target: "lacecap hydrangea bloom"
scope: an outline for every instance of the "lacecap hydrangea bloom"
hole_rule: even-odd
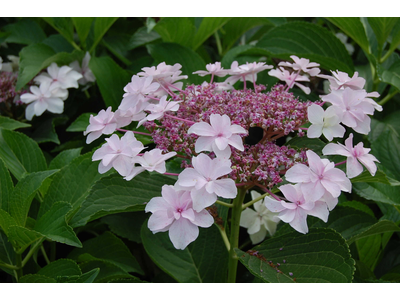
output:
[[[308,233],[307,215],[315,216],[327,222],[330,210],[334,209],[342,192],[351,192],[351,183],[348,176],[356,176],[360,169],[358,162],[362,163],[374,174],[374,160],[362,146],[354,147],[347,141],[345,148],[337,144],[328,145],[324,151],[329,155],[334,154],[347,156],[350,170],[347,175],[327,158],[321,157],[306,147],[292,147],[286,137],[304,138],[306,131],[309,138],[318,138],[323,134],[330,142],[335,138],[343,138],[347,127],[363,133],[368,129],[369,115],[380,108],[371,97],[376,97],[377,93],[367,93],[362,89],[364,82],[355,74],[352,78],[333,72],[333,76],[320,75],[319,64],[291,55],[292,62],[280,62],[276,68],[263,62],[232,63],[230,69],[223,68],[219,62],[206,65],[205,69],[193,73],[203,77],[209,76],[210,81],[199,85],[183,86],[183,81],[189,77],[182,74],[180,63],[171,66],[164,63],[144,68],[127,83],[121,104],[115,112],[102,110],[98,116],[91,116],[89,125],[85,133],[88,143],[104,134],[112,135],[102,147],[95,152],[92,160],[100,160],[99,171],[104,172],[114,167],[126,180],[135,180],[135,176],[145,171],[175,176],[177,182],[172,186],[163,186],[160,197],[152,198],[146,206],[146,212],[152,213],[147,225],[153,233],[167,231],[175,248],[183,249],[198,237],[198,227],[211,227],[213,217],[217,220],[213,207],[217,204],[240,210],[242,218],[240,224],[247,229],[253,243],[260,242],[268,234],[273,235],[278,221],[286,222],[298,232]],[[315,102],[299,99],[290,90],[297,86],[306,95],[311,92],[310,77],[327,78],[331,84],[330,93]],[[282,81],[269,88],[257,82],[257,73],[264,71]],[[177,157],[181,163],[181,173],[171,173],[166,166],[166,161]],[[144,134],[152,138],[154,149],[147,149],[133,136],[138,134]],[[122,129],[133,122],[136,127],[142,126],[146,130],[136,131]],[[249,190],[254,199],[247,203],[243,199]],[[278,190],[277,194],[272,193],[272,189]]]

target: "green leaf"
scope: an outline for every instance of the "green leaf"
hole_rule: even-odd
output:
[[[56,283],[57,281],[53,278],[38,274],[27,274],[29,275],[25,275],[20,278],[19,283]]]
[[[94,39],[93,43],[90,48],[89,52],[92,52],[101,40],[105,34],[118,18],[119,17],[96,17],[95,21],[94,22]],[[97,75],[96,78],[97,80]]]
[[[72,210],[71,204],[64,202],[57,202],[53,204],[50,210],[38,219],[33,229],[50,239],[57,242],[64,243],[71,246],[78,247],[82,247],[80,240],[79,240],[71,227],[67,225],[66,220],[67,213]]]
[[[103,57],[92,57],[89,63],[89,66],[96,78],[96,81],[98,85],[105,104],[107,107],[110,106],[115,110],[117,109],[123,97],[124,92],[123,88],[130,82],[130,75],[110,58],[111,57],[105,56]]]
[[[400,200],[398,196],[400,192],[400,186],[390,186],[385,184],[372,182],[370,183],[353,183],[353,191],[357,193],[360,196],[366,199],[389,204],[396,205],[400,205]]]
[[[19,181],[25,173],[28,173],[47,170],[46,162],[43,154],[37,143],[25,135],[21,133],[0,128],[0,157],[10,171]]]
[[[311,229],[308,234],[302,234],[297,232],[288,234],[267,240],[254,248],[255,253],[250,253],[235,249],[239,259],[250,272],[258,278],[265,282],[280,283],[278,282],[318,283],[327,282],[338,283],[348,283],[352,281],[355,262],[351,257],[348,246],[343,238],[338,233],[331,229],[319,229]]]
[[[74,51],[74,47],[60,34],[52,34],[44,40],[43,39],[42,43],[49,46],[57,53],[61,52],[70,53]]]
[[[398,22],[399,18],[387,17],[368,17],[367,19],[376,36],[378,43],[378,47],[382,50],[393,28],[396,24]]]
[[[199,28],[198,29],[194,37],[193,38],[192,49],[195,50],[199,47],[213,34],[231,19],[230,17],[207,17],[203,18]]]
[[[373,177],[367,170],[366,170],[356,177],[350,179],[352,183],[361,182],[377,182],[390,185],[390,182],[385,173],[379,170],[378,169],[374,176]]]
[[[289,59],[290,55],[295,55],[304,58],[310,59],[310,61],[319,63],[321,68],[328,70],[334,70],[338,69],[344,72],[353,73],[354,69],[352,60],[344,46],[340,41],[333,33],[322,27],[315,24],[303,22],[290,22],[273,28],[264,35],[258,42],[256,46],[264,49],[268,51],[272,57],[284,59]]]
[[[390,84],[399,90],[400,90],[400,60],[398,60],[390,66],[389,69],[383,69],[383,72],[380,74],[378,74],[383,82]]]
[[[13,248],[11,244],[8,240],[6,235],[2,232],[0,230],[0,261],[6,263],[10,265],[15,265],[15,253]],[[1,267],[2,270],[14,276],[14,272],[6,268]]]
[[[130,212],[126,213],[122,213],[110,215],[104,217],[100,220],[107,224],[112,232],[117,235],[124,238],[137,243],[141,243],[140,230],[141,227],[148,217],[147,213],[141,212]]]
[[[31,126],[31,124],[25,123],[20,122],[10,118],[2,116],[0,116],[0,128],[3,128],[9,130],[14,130],[20,128],[32,127]]]
[[[154,31],[148,32],[146,27],[141,27],[134,33],[130,39],[128,44],[127,47],[128,50],[132,50],[138,47],[143,46],[158,39],[160,39],[160,35],[158,33]]]
[[[391,53],[397,48],[400,43],[400,21],[398,21],[394,27],[391,34],[391,40],[390,47],[388,51],[390,53]]]
[[[159,34],[164,42],[169,43],[176,43],[186,47],[191,48],[193,44],[193,40],[196,32],[196,28],[192,18],[182,17],[167,17],[161,19],[156,25],[153,29]]]
[[[382,243],[382,239],[381,235],[373,235],[368,237],[362,238],[356,241],[356,244],[358,252],[359,260],[372,271],[374,270],[379,258],[381,251]]]
[[[195,52],[189,48],[178,44],[172,43],[159,43],[155,44],[149,44],[146,46],[150,54],[155,60],[156,64],[163,62],[167,64],[172,65],[179,63],[182,65],[182,75],[187,75],[189,80],[183,80],[184,84],[188,82],[196,84],[201,84],[204,80],[203,78],[192,73],[199,70],[203,70],[206,64],[202,58]]]
[[[46,36],[44,32],[38,23],[30,19],[26,18],[22,18],[15,23],[7,25],[3,28],[6,32],[10,32],[10,35],[6,38],[6,42],[9,43],[27,44],[28,45],[32,43],[40,42],[46,38]]]
[[[52,142],[58,145],[60,144],[60,141],[56,132],[55,127],[58,125],[65,123],[68,119],[69,118],[65,115],[61,115],[63,116],[57,116],[49,118],[41,122],[40,125],[36,127],[31,136],[32,140],[33,139],[38,143]]]
[[[98,162],[92,162],[92,153],[87,153],[76,158],[68,165],[63,168],[55,175],[40,207],[38,217],[40,217],[45,213],[50,210],[55,202],[66,202],[71,204],[74,211],[78,208],[89,193],[90,190],[94,183],[102,177],[107,175],[110,173],[100,174],[98,172]]]
[[[94,185],[90,193],[82,204],[80,209],[74,216],[71,221],[71,226],[76,227],[82,226],[91,221],[107,215],[122,212],[127,212],[140,211],[144,210],[145,204],[150,201],[153,197],[157,197],[161,195],[161,189],[164,184],[174,185],[175,181],[169,177],[157,174],[150,175],[147,171],[140,174],[130,181],[124,180],[119,174],[115,174],[103,178]]]
[[[321,141],[321,140],[317,138],[299,137],[294,137],[287,142],[286,145],[291,147],[294,148],[304,149],[304,148],[313,150],[315,152],[322,155],[322,150],[326,145],[327,144]]]
[[[223,243],[218,229],[214,226],[207,228],[199,228],[200,232],[198,238],[184,250],[176,250],[169,238],[167,231],[154,234],[147,228],[147,221],[142,225],[141,234],[143,245],[147,253],[150,257],[161,269],[179,282],[187,283],[206,282],[225,282],[227,269],[227,259],[228,253]]]
[[[103,45],[122,62],[126,65],[128,66],[132,64],[131,60],[130,60],[126,57],[128,54],[128,50],[127,46],[129,42],[131,36],[129,34],[123,33],[114,33],[114,34],[104,37],[102,41],[102,45]]]
[[[94,282],[100,271],[99,267],[94,269],[92,269],[92,270],[80,275],[62,276],[58,276],[57,278],[57,282],[60,283],[90,283]]]
[[[244,33],[255,27],[265,25],[270,25],[272,29],[276,25],[274,19],[280,19],[278,18],[274,18],[256,17],[258,18],[250,17],[236,17],[231,19],[223,26],[223,30],[225,33],[221,35],[222,39],[222,43],[223,53],[226,53]]]
[[[329,17],[328,20],[341,29],[344,33],[355,41],[364,51],[367,54],[371,53],[371,51],[365,29],[359,17]]]
[[[18,254],[19,254],[23,253],[25,249],[33,243],[44,239],[43,235],[33,230],[27,229],[27,228],[15,225],[13,225],[8,228],[8,233],[7,233],[9,240]]]
[[[363,231],[349,239],[348,240],[348,244],[350,244],[355,241],[360,239],[382,233],[389,232],[396,232],[400,231],[400,229],[394,222],[387,220],[380,220],[380,221],[369,227]]]
[[[95,278],[94,283],[105,283],[111,281],[111,280],[130,279],[136,278],[120,268],[114,264],[101,260],[92,260],[81,263],[80,266],[82,272],[87,272],[86,274],[94,270],[99,270]]]
[[[86,130],[88,125],[89,125],[89,120],[91,115],[95,116],[98,114],[96,113],[83,113],[74,121],[72,123],[66,130],[68,132],[82,132]]]
[[[95,17],[71,17],[72,21],[79,38],[81,44],[85,49],[86,47],[86,38],[87,38],[91,28],[94,18]]]
[[[82,275],[82,273],[79,267],[75,261],[68,259],[59,259],[57,260],[52,262],[41,269],[37,272],[37,274],[49,277],[57,280],[57,277],[63,276],[67,276]]]
[[[79,157],[82,148],[75,148],[77,149],[73,149],[65,150],[61,152],[51,161],[49,165],[49,169],[60,169],[64,167],[70,163],[76,158]]]
[[[8,211],[9,201],[10,198],[14,187],[10,174],[1,158],[0,161],[0,209],[2,209],[6,211]]]
[[[48,170],[50,171],[34,172],[29,174],[23,177],[16,185],[10,197],[9,206],[8,204],[10,214],[15,220],[17,225],[24,226],[26,222],[31,203],[34,197],[45,179],[57,172],[59,170]]]
[[[372,143],[374,143],[385,131],[390,130],[391,134],[395,136],[400,137],[399,133],[400,131],[400,111],[394,111],[394,112],[390,114],[381,120],[372,119],[371,122],[371,130],[368,135],[368,140]]]
[[[71,43],[74,43],[73,39],[74,31],[73,23],[71,22],[70,18],[62,17],[43,17],[43,19],[55,29]]]
[[[128,247],[117,237],[110,232],[105,232],[104,234],[86,241],[83,244],[83,248],[79,249],[75,249],[70,253],[69,258],[73,259],[79,262],[84,262],[98,260],[112,264],[120,268],[124,271],[137,273],[142,275],[144,274],[135,257],[131,253]]]

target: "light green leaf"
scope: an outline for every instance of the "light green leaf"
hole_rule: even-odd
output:
[[[86,47],[86,38],[87,38],[91,28],[94,18],[95,17],[72,17],[72,22],[78,35],[81,44],[85,49]]]
[[[25,123],[20,122],[10,118],[4,116],[0,116],[0,128],[3,128],[9,130],[14,130],[20,128],[32,127],[31,126],[31,124]]]
[[[101,40],[105,34],[118,18],[119,17],[96,17],[94,25],[94,39],[93,43],[90,48],[89,52],[92,52]],[[97,75],[96,78],[97,80]]]
[[[69,164],[73,160],[79,156],[82,148],[75,148],[77,149],[73,149],[65,150],[61,152],[50,162],[49,169],[60,169],[64,167]]]
[[[207,17],[203,18],[199,28],[198,29],[193,39],[192,48],[194,50],[195,50],[199,47],[213,34],[231,19],[230,17]]]
[[[110,232],[105,232],[104,234],[86,241],[83,244],[83,248],[79,249],[75,249],[70,253],[69,258],[73,259],[79,262],[84,262],[98,260],[113,264],[126,272],[134,272],[142,275],[144,274],[135,257],[131,253],[128,247],[117,237]]]
[[[84,226],[86,223],[107,215],[121,212],[138,211],[144,210],[145,204],[153,198],[161,195],[161,189],[164,184],[174,185],[175,181],[169,177],[157,174],[150,175],[147,171],[140,174],[130,181],[126,181],[118,174],[116,174],[103,178],[94,185],[90,193],[82,204],[78,212],[75,214],[70,223],[74,227]]]
[[[43,235],[33,230],[27,229],[27,228],[15,225],[13,225],[8,228],[8,232],[7,235],[11,243],[18,254],[19,254],[23,253],[25,249],[33,243],[44,239]]]
[[[45,213],[50,210],[55,202],[66,202],[71,204],[74,212],[78,208],[89,193],[90,189],[97,180],[104,176],[106,176],[110,173],[100,174],[98,172],[98,162],[92,162],[92,153],[87,153],[73,160],[70,164],[63,168],[55,175],[40,207],[38,217],[40,217]]]
[[[164,42],[169,43],[175,43],[191,48],[193,44],[193,40],[196,32],[196,28],[192,18],[182,17],[167,17],[162,19],[154,26],[153,30],[157,32],[161,37]]]
[[[19,181],[25,173],[28,173],[47,170],[46,162],[43,154],[37,143],[25,135],[21,133],[4,129],[0,129],[0,157],[10,171]]]
[[[38,219],[33,229],[50,239],[57,242],[64,243],[71,246],[78,247],[82,247],[80,240],[79,240],[71,227],[67,225],[66,220],[67,213],[71,211],[72,207],[71,204],[64,202],[57,202],[53,204],[50,210]]]
[[[26,18],[22,18],[14,23],[4,26],[3,30],[11,34],[4,40],[8,43],[28,44],[27,45],[33,43],[40,42],[46,38],[46,36],[44,32],[38,23],[30,19]]]
[[[366,34],[365,29],[359,17],[329,17],[328,20],[338,27],[347,35],[355,41],[364,51],[367,54],[371,53],[368,39]]]
[[[16,185],[12,192],[8,206],[10,215],[15,219],[17,225],[25,226],[26,221],[31,204],[34,197],[45,179],[57,172],[59,170],[48,170],[50,171],[34,172],[29,174],[23,177]]]
[[[284,59],[289,59],[290,55],[295,55],[304,58],[310,59],[310,61],[319,63],[321,68],[328,70],[340,70],[349,73],[353,73],[354,69],[352,60],[344,46],[340,41],[333,33],[322,27],[315,24],[303,22],[290,22],[280,26],[274,27],[261,38],[256,45],[258,48],[262,48],[268,51],[272,57]]]
[[[338,233],[331,229],[317,228],[319,229],[310,229],[309,233],[305,235],[297,232],[288,234],[267,240],[255,247],[253,251],[259,251],[250,253],[235,249],[239,259],[250,272],[258,278],[265,282],[282,283],[296,282],[301,283],[326,283],[330,282],[335,283],[348,283],[352,281],[355,268],[355,261],[351,258],[348,246],[343,238]]]
[[[83,113],[74,121],[72,123],[66,130],[68,132],[82,132],[86,130],[89,123],[90,115],[96,116],[98,114],[96,113]]]
[[[104,102],[107,107],[110,106],[115,110],[117,109],[123,97],[124,92],[123,88],[130,82],[130,75],[109,57],[105,56],[103,57],[92,57],[89,63],[89,66],[96,78],[97,85],[98,85],[103,98]]]
[[[182,75],[187,75],[189,80],[183,80],[184,84],[187,83],[201,84],[204,80],[203,78],[199,76],[191,73],[196,71],[205,69],[206,64],[202,58],[195,52],[189,48],[178,44],[172,43],[159,43],[155,44],[149,44],[146,46],[150,54],[155,60],[156,64],[163,62],[167,64],[172,65],[179,63],[182,65]]]
[[[208,282],[225,282],[227,271],[227,257],[228,253],[224,245],[219,232],[215,226],[208,228],[199,228],[200,232],[198,238],[184,250],[179,250],[175,249],[168,236],[168,232],[162,232],[154,234],[147,228],[147,221],[142,226],[141,234],[143,245],[147,253],[150,257],[161,269],[179,282],[185,283]]]

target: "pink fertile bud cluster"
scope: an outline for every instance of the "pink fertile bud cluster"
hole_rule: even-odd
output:
[[[0,71],[0,103],[7,103],[6,105],[12,106],[10,105],[14,105],[12,104],[19,105],[23,103],[20,101],[20,96],[27,92],[24,90],[20,91],[16,91],[15,88],[18,77],[18,73],[2,71],[1,73]],[[31,85],[33,83],[31,83],[27,85]]]
[[[336,114],[342,107],[333,100],[322,98],[326,102],[330,100],[333,108],[324,112],[320,102],[301,101],[288,91],[295,85],[307,93],[309,88],[299,83],[319,74],[318,64],[292,55],[293,63],[281,62],[280,66],[283,76],[278,76],[285,84],[277,84],[267,91],[265,86],[256,84],[257,73],[273,67],[262,63],[247,63],[243,65],[233,62],[230,69],[223,69],[220,63],[206,65],[207,71],[193,72],[201,76],[211,75],[211,82],[198,85],[190,85],[183,89],[183,83],[178,81],[188,77],[180,74],[181,65],[168,66],[164,63],[148,68],[134,76],[124,89],[125,93],[118,109],[114,112],[109,108],[90,118],[90,123],[85,133],[88,143],[104,134],[112,134],[115,130],[127,132],[120,138],[114,133],[102,147],[94,153],[93,160],[101,160],[98,171],[103,173],[114,167],[126,180],[131,180],[144,170],[179,176],[175,186],[163,186],[162,197],[153,198],[146,206],[146,212],[152,212],[148,225],[153,232],[168,231],[171,240],[176,248],[183,249],[198,236],[198,227],[211,227],[210,216],[205,209],[214,204],[218,197],[233,199],[238,195],[237,188],[251,189],[255,187],[261,188],[272,194],[269,189],[282,182],[282,176],[286,174],[286,180],[291,183],[279,187],[287,202],[276,196],[264,200],[265,208],[275,213],[273,219],[289,223],[297,231],[304,233],[308,231],[306,220],[307,215],[313,215],[326,221],[330,210],[334,208],[342,191],[351,192],[351,184],[346,174],[327,159],[321,159],[311,150],[291,148],[276,142],[294,132],[303,137],[304,124],[312,122],[309,132],[320,131],[329,139],[343,133],[336,122],[349,122]],[[338,145],[325,148],[326,154],[337,154],[347,156],[352,176],[360,170],[359,161],[374,173],[376,169],[371,165],[374,161],[361,144],[353,148],[347,141],[345,146]],[[142,133],[120,129],[134,121],[146,127],[157,148],[143,153],[144,147],[133,135]],[[183,171],[179,174],[166,173],[165,160],[178,155],[182,160]],[[366,98],[374,94],[360,94],[364,115],[372,113],[370,107],[378,108],[373,100]],[[262,133],[256,142],[245,143],[252,128],[258,128]],[[247,218],[244,225],[252,227],[252,234],[260,227]],[[245,88],[234,90],[232,85],[241,80]],[[229,76],[224,82],[213,83],[214,77]],[[350,108],[350,115],[362,122],[366,116],[356,115]],[[254,90],[246,89],[246,81],[253,82]],[[339,83],[336,93],[346,89],[345,84]],[[319,108],[323,111],[318,117],[315,113]],[[277,75],[278,70],[271,70],[273,76]]]

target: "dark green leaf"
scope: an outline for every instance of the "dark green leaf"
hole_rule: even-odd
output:
[[[206,17],[204,18],[203,18],[199,28],[198,29],[193,39],[192,48],[194,50],[195,50],[203,44],[206,40],[226,23],[232,18],[228,17]]]
[[[168,17],[160,20],[156,25],[154,29],[161,37],[164,42],[169,43],[176,43],[186,47],[191,48],[193,43],[194,36],[196,32],[196,28],[192,19],[185,17]]]
[[[56,132],[55,127],[60,124],[65,123],[68,119],[69,118],[65,115],[62,116],[58,116],[47,119],[40,123],[40,124],[33,132],[31,136],[31,138],[35,140],[38,143],[52,142],[58,145],[60,144],[60,141]]]
[[[366,199],[384,203],[396,205],[400,205],[399,192],[400,194],[400,186],[390,186],[385,184],[372,182],[370,183],[353,183],[353,190],[360,196]]]
[[[195,52],[189,48],[178,44],[172,43],[159,43],[155,44],[151,44],[147,45],[147,48],[152,57],[154,58],[157,64],[163,62],[167,64],[172,65],[179,63],[182,65],[182,75],[188,75],[188,80],[184,80],[183,83],[188,82],[196,84],[201,84],[204,80],[203,78],[192,73],[199,70],[204,70],[206,64],[202,58]]]
[[[40,42],[46,38],[46,36],[44,32],[38,23],[30,19],[25,18],[21,18],[18,22],[7,25],[3,29],[11,34],[6,38],[6,43],[13,43],[26,44],[28,45],[32,43]]]
[[[368,22],[373,30],[376,36],[378,43],[378,45],[379,49],[383,49],[384,45],[388,38],[393,28],[396,24],[398,22],[399,18],[387,17],[368,17]]]
[[[64,167],[69,164],[73,160],[79,156],[82,148],[75,148],[77,149],[73,149],[65,150],[61,152],[50,162],[49,169],[60,169]]]
[[[43,154],[37,143],[25,135],[18,132],[0,129],[0,157],[10,171],[18,180],[21,179],[24,173],[28,173],[46,170],[47,168],[46,162]]]
[[[53,278],[48,277],[43,275],[35,274],[29,274],[20,278],[19,283],[56,283],[57,281]]]
[[[124,70],[109,57],[105,56],[103,57],[92,57],[89,63],[89,66],[96,78],[96,80],[106,106],[111,106],[115,110],[117,109],[122,99],[124,92],[123,88],[130,82],[130,76],[127,71]]]
[[[383,71],[380,75],[382,81],[386,83],[390,84],[396,88],[396,89],[400,90],[400,60],[398,60],[393,64],[391,65],[389,69],[383,69]]]
[[[118,18],[119,17],[96,17],[94,25],[94,41],[90,48],[89,52],[92,52],[108,30]]]
[[[266,282],[278,283],[279,282],[301,282],[315,283],[319,282],[348,283],[352,281],[355,261],[351,258],[348,246],[343,238],[335,230],[318,228],[319,229],[311,229],[309,233],[305,235],[297,232],[287,234],[274,238],[265,241],[254,249],[257,253],[247,253],[235,248],[235,250],[240,260],[252,274]]]
[[[70,18],[62,17],[43,17],[44,20],[48,23],[55,29],[71,43],[73,43],[74,28]]]
[[[92,260],[81,263],[80,266],[81,270],[86,274],[94,270],[99,270],[95,278],[94,283],[105,283],[114,280],[127,279],[136,278],[114,264],[101,260]]]
[[[377,182],[390,185],[390,182],[385,173],[379,170],[378,169],[374,176],[373,177],[367,170],[365,171],[356,177],[350,179],[352,183],[361,182]]]
[[[2,116],[0,116],[0,128],[3,128],[9,130],[14,130],[20,128],[32,127],[31,126],[31,124],[25,123],[20,122],[10,118]]]
[[[9,204],[9,200],[11,196],[14,187],[10,174],[1,158],[0,160],[0,209],[2,209],[6,211],[8,211]]]
[[[62,52],[66,53],[70,53],[74,51],[74,47],[60,34],[53,34],[48,37],[42,41],[42,43],[49,46],[57,53]]]
[[[79,38],[81,44],[85,49],[86,45],[86,39],[90,31],[94,18],[95,17],[71,17],[72,21]]]
[[[207,228],[200,228],[200,233],[198,238],[184,250],[179,250],[175,249],[169,237],[167,232],[153,234],[147,227],[147,222],[143,224],[141,232],[142,242],[147,253],[151,258],[161,269],[179,282],[189,283],[190,282],[225,282],[227,269],[227,257],[228,253],[222,240],[218,229],[214,226]]]
[[[61,259],[54,261],[44,267],[37,272],[37,274],[49,277],[49,278],[53,278],[57,280],[57,277],[61,276],[65,276],[82,275],[82,273],[79,267],[76,263],[75,261],[68,259]]]
[[[326,29],[315,24],[303,22],[290,22],[273,28],[264,35],[258,42],[256,46],[267,50],[270,54],[270,56],[283,59],[289,59],[290,55],[295,55],[304,58],[310,59],[310,61],[319,63],[321,68],[328,70],[334,70],[338,69],[344,72],[353,73],[354,69],[352,60],[344,46],[334,34]]]
[[[8,228],[8,233],[7,233],[9,240],[13,246],[16,251],[16,252],[20,254],[24,252],[25,249],[33,243],[44,239],[44,237],[39,233],[33,230],[27,229],[27,228],[15,225],[13,225]]]
[[[71,204],[64,202],[57,202],[53,204],[50,210],[38,219],[33,229],[50,239],[57,242],[64,243],[71,246],[78,247],[82,247],[80,240],[79,240],[71,227],[67,225],[66,220],[67,213],[71,211],[72,207]]]
[[[68,132],[82,132],[86,130],[88,125],[89,125],[89,121],[90,115],[96,116],[98,114],[96,113],[83,113],[74,121],[72,123],[66,130]]]
[[[7,237],[4,233],[0,231],[0,261],[6,263],[10,265],[15,265],[15,253],[13,248],[10,242],[8,241]],[[2,268],[2,270],[14,276],[14,272],[6,268]]]
[[[140,174],[130,181],[126,181],[118,174],[116,174],[103,178],[94,185],[91,193],[87,196],[80,209],[74,216],[71,221],[71,226],[76,227],[83,226],[88,222],[107,215],[121,212],[138,211],[144,210],[145,204],[153,198],[161,195],[161,189],[164,184],[174,185],[175,181],[169,177],[157,174],[150,175],[147,171]]]
[[[127,47],[128,50],[132,50],[140,46],[146,45],[146,44],[154,41],[160,38],[160,35],[156,32],[154,31],[148,32],[146,27],[141,27],[134,33],[130,39],[128,44]]]
[[[327,145],[319,139],[318,138],[298,137],[294,137],[287,142],[286,145],[294,148],[305,149],[310,149],[317,153],[322,154],[322,149]]]
[[[113,264],[126,272],[132,272],[144,275],[143,272],[137,261],[128,248],[118,237],[109,232],[106,232],[100,236],[94,238],[86,241],[83,244],[83,248],[79,249],[75,249],[70,253],[69,258],[73,259],[79,262],[84,262],[98,260]]]

